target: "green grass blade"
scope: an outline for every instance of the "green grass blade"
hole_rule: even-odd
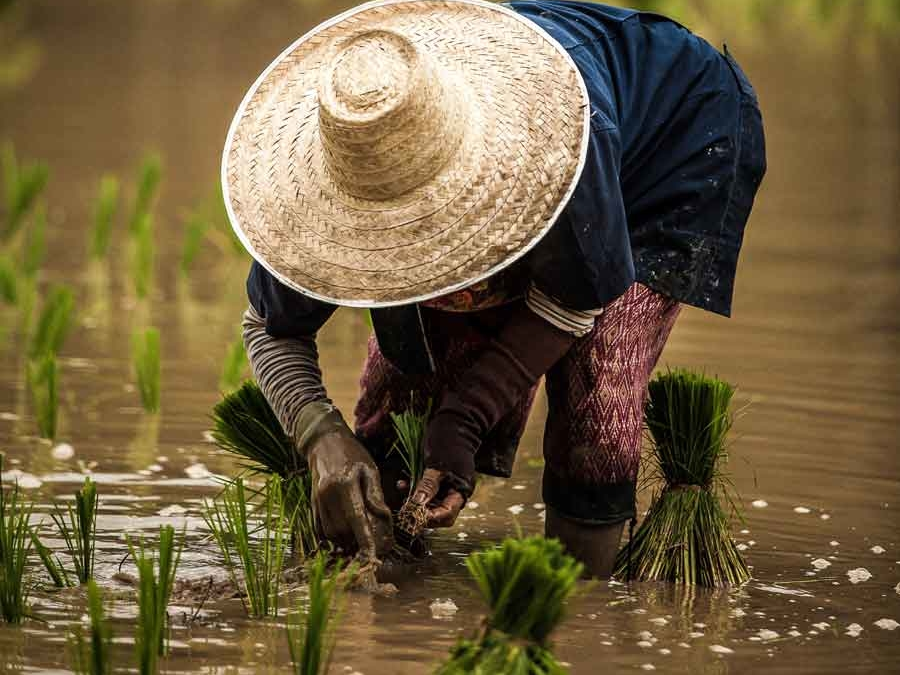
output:
[[[45,164],[38,162],[30,163],[24,166],[19,165],[11,144],[6,144],[3,149],[2,156],[2,165],[4,177],[5,204],[6,208],[5,221],[0,232],[0,240],[9,241],[17,232],[40,195],[44,191],[49,175],[49,170]]]
[[[140,298],[145,298],[151,293],[154,278],[155,252],[153,218],[149,212],[140,215],[132,228],[134,245],[131,260],[131,273],[133,285],[136,295]]]
[[[35,210],[28,230],[23,252],[22,270],[25,276],[34,277],[40,269],[46,256],[46,240],[47,218],[46,207],[41,203]]]
[[[56,435],[58,415],[57,370],[56,356],[52,353],[47,353],[36,360],[28,362],[26,376],[32,404],[39,432],[42,438],[54,439]]]
[[[151,153],[144,157],[140,166],[134,202],[132,206],[131,215],[129,222],[129,230],[133,235],[138,232],[140,221],[150,214],[152,209],[154,200],[162,177],[162,162],[158,155]]]
[[[22,502],[18,485],[15,481],[10,488],[0,483],[0,616],[6,623],[19,624],[27,615],[27,603],[32,584],[28,574],[28,561],[33,543],[29,521],[33,506]],[[3,470],[4,454],[0,452],[0,476]]]
[[[107,255],[111,240],[115,216],[118,207],[120,188],[119,179],[110,173],[101,178],[93,209],[93,222],[90,234],[90,241],[89,245],[91,256],[97,259],[103,258]]]
[[[10,305],[15,305],[18,301],[19,297],[18,286],[18,277],[15,267],[9,259],[4,256],[0,256],[0,300]]]
[[[62,285],[52,287],[44,301],[38,321],[31,339],[28,354],[30,359],[38,359],[48,354],[57,354],[61,348],[64,341],[71,327],[74,313],[74,296],[72,291],[69,287]]]

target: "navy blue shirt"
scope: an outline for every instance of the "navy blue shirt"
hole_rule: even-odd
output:
[[[729,316],[737,261],[752,202],[765,170],[764,138],[756,95],[737,63],[676,22],[654,14],[584,2],[538,0],[508,3],[509,7],[543,28],[570,53],[585,80],[591,104],[591,133],[587,165],[570,203],[530,260],[535,281],[549,295],[578,310],[600,307],[619,296],[636,280],[679,301]]]

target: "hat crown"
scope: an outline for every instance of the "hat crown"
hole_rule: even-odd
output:
[[[458,88],[450,85],[451,78],[432,58],[399,33],[379,29],[360,32],[338,43],[328,64],[322,71],[318,92],[320,133],[326,166],[333,180],[348,194],[367,200],[395,199],[434,177],[459,147],[464,127],[462,95]]]

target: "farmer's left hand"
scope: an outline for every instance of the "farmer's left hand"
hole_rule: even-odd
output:
[[[449,486],[446,473],[436,469],[425,469],[422,479],[417,484],[412,497],[412,502],[417,505],[428,505],[426,528],[445,528],[453,526],[466,501],[465,497],[458,491]]]

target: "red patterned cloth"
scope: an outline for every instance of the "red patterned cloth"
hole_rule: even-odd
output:
[[[577,341],[568,354],[547,373],[548,414],[544,436],[545,474],[545,500],[553,506],[554,497],[568,490],[585,492],[573,501],[581,506],[560,505],[560,510],[582,520],[604,522],[629,517],[622,500],[631,503],[640,457],[643,416],[648,381],[681,308],[679,303],[637,283],[602,311],[590,333]],[[394,441],[389,413],[407,408],[412,400],[415,408],[423,411],[429,399],[438,402],[444,388],[453,386],[478,355],[484,343],[503,322],[504,306],[475,312],[422,311],[438,372],[428,376],[404,376],[381,355],[374,337],[370,339],[368,356],[361,379],[361,395],[356,410],[357,434],[376,457],[383,457]],[[533,389],[490,433],[475,456],[479,472],[508,477],[535,393]],[[604,489],[615,485],[620,492],[625,485],[625,496],[613,499],[620,506],[607,508],[599,506]],[[594,513],[607,509],[616,513]]]

